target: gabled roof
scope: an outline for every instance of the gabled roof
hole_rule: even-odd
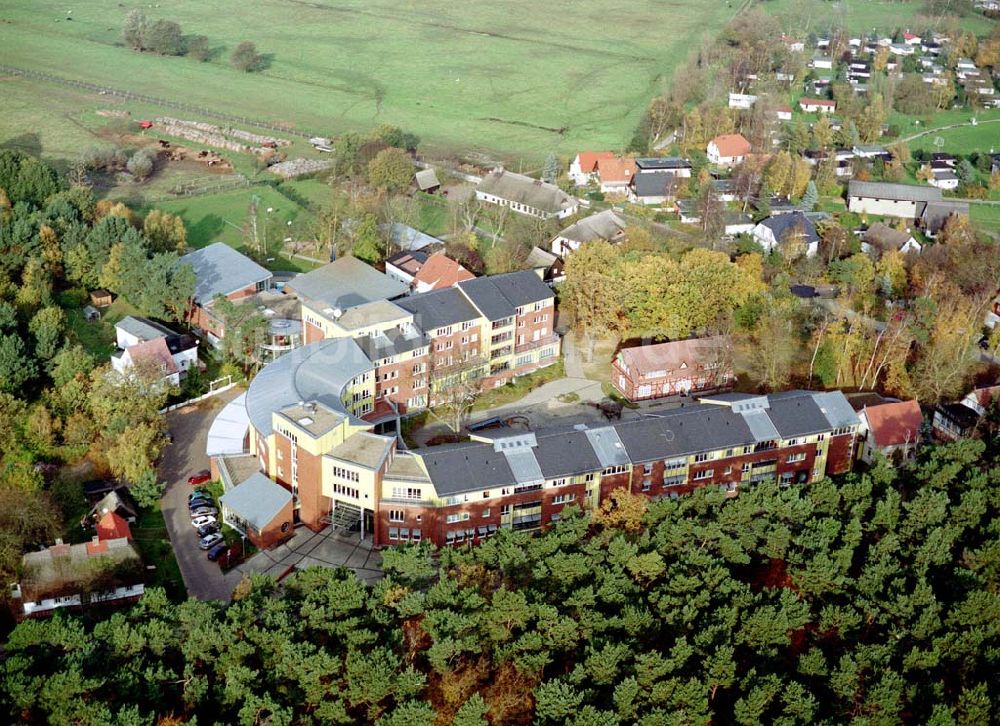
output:
[[[119,539],[123,538],[128,540],[132,540],[132,535],[128,523],[114,511],[109,511],[103,515],[96,525],[97,536],[99,540]]]
[[[851,180],[848,186],[848,196],[853,197],[859,197],[899,201],[926,202],[936,202],[942,199],[941,190],[931,187],[902,184],[875,182],[870,182]]]
[[[836,107],[836,102],[828,99],[810,98],[804,98],[806,97],[800,99],[799,103],[803,106],[808,105],[817,106],[832,107]]]
[[[418,189],[424,191],[440,186],[435,170],[431,168],[418,171],[415,175],[415,182]]]
[[[668,190],[676,183],[677,177],[673,174],[667,171],[636,174],[633,179],[631,185],[634,194],[638,197],[661,197],[668,196]]]
[[[715,362],[712,357],[721,351],[729,342],[725,336],[714,336],[706,338],[672,341],[658,344],[624,348],[618,352],[618,356],[630,371],[643,375],[661,371],[667,373],[685,368],[695,370],[706,364]]]
[[[554,298],[554,293],[532,269],[515,272],[478,278],[461,282],[457,286],[487,319],[494,321],[513,316],[517,307]]]
[[[957,214],[967,216],[969,215],[969,203],[950,200],[945,201],[933,202],[927,204],[920,218],[924,229],[932,234],[937,233],[952,214]]]
[[[386,228],[389,238],[403,250],[412,251],[420,250],[432,245],[436,245],[443,244],[441,240],[402,223],[393,223]]]
[[[614,153],[609,151],[583,151],[578,154],[581,170],[585,173],[592,173],[597,169],[598,161],[614,158]]]
[[[147,362],[159,365],[165,375],[171,375],[180,371],[167,345],[166,338],[161,337],[138,343],[129,347],[126,351],[133,363]]]
[[[751,151],[751,143],[739,133],[735,134],[725,134],[715,137],[710,143],[714,144],[718,150],[719,156],[727,158],[744,156]]]
[[[676,157],[648,157],[644,158],[636,158],[634,161],[636,167],[642,171],[651,170],[665,170],[688,169],[692,168],[691,162],[687,159]]]
[[[180,257],[179,264],[188,264],[193,267],[196,277],[194,296],[195,303],[206,305],[217,295],[228,295],[252,285],[270,280],[272,273],[253,261],[222,242],[217,242]]]
[[[345,256],[308,273],[297,276],[287,283],[285,287],[308,301],[323,308],[346,310],[353,307],[376,300],[391,299],[405,294],[409,289],[407,285],[386,275],[360,260],[351,256]]]
[[[586,217],[565,228],[559,233],[558,237],[581,243],[596,240],[612,240],[618,237],[624,230],[627,224],[614,211],[609,209]],[[648,175],[656,178],[661,175]]]
[[[554,185],[500,168],[493,171],[483,177],[479,184],[478,191],[509,201],[520,203],[546,213],[555,214],[571,208],[577,204],[576,200]]]
[[[876,446],[880,448],[916,443],[919,439],[921,426],[923,422],[922,412],[916,400],[888,403],[864,408],[862,414],[867,420]]]
[[[474,275],[459,263],[449,258],[443,252],[431,255],[414,276],[414,285],[421,284],[429,286],[432,290],[450,287],[461,281],[473,279]]]
[[[160,337],[178,334],[174,331],[161,324],[143,317],[133,316],[126,316],[115,324],[115,328],[143,340],[151,340]]]
[[[880,222],[876,222],[869,227],[865,234],[866,241],[876,244],[887,249],[900,250],[909,242],[914,239],[909,233],[896,230]]]
[[[220,499],[221,503],[251,527],[259,532],[272,523],[292,500],[292,496],[290,492],[263,474],[258,472],[225,493]]]
[[[804,243],[809,244],[820,240],[812,221],[801,212],[797,211],[770,217],[759,222],[760,226],[770,229],[776,241],[781,242],[787,234],[802,234]]]
[[[605,184],[612,183],[627,182],[636,174],[636,160],[629,158],[612,158],[614,159],[601,160],[598,164],[598,175],[600,182]]]
[[[479,318],[480,314],[456,286],[411,296],[397,301],[398,306],[413,314],[415,325],[427,332],[443,327]]]

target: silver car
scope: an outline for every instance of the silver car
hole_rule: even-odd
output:
[[[200,539],[199,544],[200,549],[207,550],[222,542],[224,538],[221,533],[212,533]]]
[[[207,506],[203,506],[189,511],[192,518],[210,515],[217,515],[218,511],[215,507]]]

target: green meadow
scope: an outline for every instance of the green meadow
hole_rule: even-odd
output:
[[[7,0],[0,12],[0,62],[262,120],[288,123],[307,131],[328,135],[387,122],[415,132],[431,147],[470,149],[536,157],[553,148],[567,153],[581,146],[620,148],[629,140],[649,100],[680,61],[704,38],[714,36],[737,11],[740,2],[636,0],[626,3],[595,0],[548,2],[525,0],[446,2],[442,0],[346,0],[339,2],[276,0],[194,2],[189,0],[139,6],[151,21],[162,18],[180,23],[185,33],[208,35],[216,56],[208,62],[138,53],[121,46],[121,24],[131,5],[105,0],[76,4],[46,0]],[[254,40],[268,66],[259,73],[243,74],[229,66],[229,53],[241,40]],[[37,83],[39,94],[49,93],[49,84]],[[0,128],[11,136],[6,121]]]

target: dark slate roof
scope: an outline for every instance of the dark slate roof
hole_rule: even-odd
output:
[[[408,335],[398,330],[392,330],[376,336],[366,336],[355,339],[368,358],[373,361],[408,352],[430,344],[430,337],[420,334],[412,334]]]
[[[679,169],[691,168],[692,166],[689,160],[677,157],[654,157],[652,158],[639,158],[635,159],[636,167],[640,170],[645,170],[650,169],[654,170]]]
[[[601,463],[586,435],[583,431],[566,431],[549,435],[536,435],[537,445],[533,450],[536,459],[543,475],[548,479],[556,477],[576,475],[601,469]]]
[[[447,496],[465,491],[471,491],[488,488],[516,485],[516,480],[504,453],[495,451],[491,444],[470,442],[461,444],[434,447],[423,452],[419,452],[429,477],[434,484],[436,492],[439,496]]]
[[[400,299],[395,303],[400,307],[414,314],[414,322],[421,330],[430,331],[442,327],[478,318],[481,314],[469,302],[458,288],[452,287]]]
[[[633,175],[632,186],[635,194],[639,197],[659,197],[666,196],[666,189],[675,179],[675,175],[665,172],[660,173],[645,173]]]
[[[942,200],[941,190],[931,187],[901,184],[874,182],[867,182],[850,180],[848,190],[848,196],[900,201],[931,202]]]
[[[533,270],[522,271],[467,280],[458,283],[458,287],[479,310],[491,321],[499,320],[514,315],[516,307],[553,298],[553,292]]]
[[[786,439],[794,436],[807,435],[829,430],[830,426],[826,418],[813,398],[809,396],[799,396],[783,398],[772,396],[770,400],[769,417],[781,436]]]
[[[928,203],[922,213],[921,218],[925,230],[933,234],[937,233],[952,214],[969,215],[969,203],[949,200],[935,203]]]
[[[770,217],[759,223],[763,226],[769,228],[773,233],[776,240],[780,242],[791,231],[804,234],[804,241],[808,244],[819,241],[819,237],[812,221],[799,211]]]

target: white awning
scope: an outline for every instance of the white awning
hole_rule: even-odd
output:
[[[245,404],[246,394],[244,393],[226,405],[215,419],[210,428],[207,437],[206,452],[209,457],[224,455],[236,455],[246,453],[244,444],[249,428],[250,422]]]

